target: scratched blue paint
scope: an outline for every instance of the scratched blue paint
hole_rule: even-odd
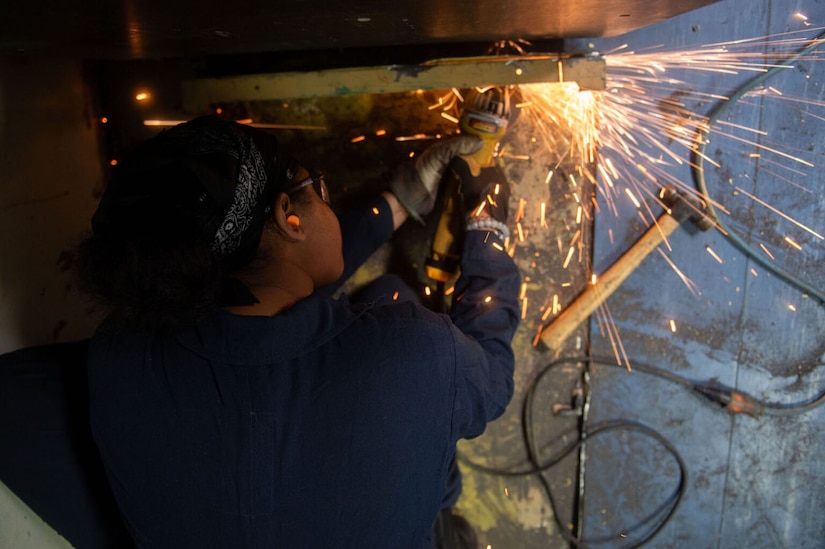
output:
[[[762,269],[715,231],[693,235],[681,229],[672,236],[669,257],[699,289],[694,295],[655,251],[608,302],[629,359],[652,364],[698,381],[714,379],[765,400],[787,404],[809,400],[825,390],[825,307]],[[681,507],[650,547],[824,547],[825,469],[821,456],[825,453],[825,406],[803,415],[783,418],[729,415],[683,387],[641,373],[596,367],[592,370],[592,406],[589,424],[615,418],[633,419],[656,428],[678,448],[690,470],[687,491]],[[730,211],[729,226],[754,246],[765,245],[778,263],[820,289],[825,289],[825,247],[820,239],[749,199],[742,191],[753,194],[798,219],[819,235],[825,234],[825,182],[821,173],[825,129],[824,108],[787,101],[793,96],[822,102],[825,61],[800,63],[766,83],[784,93],[750,97],[731,110],[725,120],[768,132],[750,136],[766,146],[775,146],[819,167],[814,170],[795,160],[758,151],[714,135],[706,151],[721,167],[705,166],[710,193]],[[585,539],[616,534],[610,547],[622,547],[639,538],[646,530],[625,530],[662,503],[676,483],[673,461],[652,442],[627,434],[589,443],[583,520]],[[662,43],[667,49],[808,29],[795,12],[805,13],[812,28],[825,25],[825,6],[817,1],[726,0],[622,37],[573,43],[574,48],[608,51],[624,42],[637,51]],[[644,230],[630,201],[618,200],[619,218],[598,217],[594,247],[594,272],[604,271]],[[734,79],[698,73],[689,76],[695,87],[728,95],[737,84]],[[592,348],[596,354],[612,354],[612,345],[592,322]],[[701,99],[687,104],[699,113],[708,113],[715,102]],[[681,165],[669,172],[690,183],[690,168]],[[803,252],[786,243],[785,235],[802,245]],[[724,261],[720,264],[707,251],[708,246]],[[677,331],[672,334],[669,320],[676,322]],[[739,84],[753,75],[740,75]]]

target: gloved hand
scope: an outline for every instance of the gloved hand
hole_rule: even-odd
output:
[[[502,169],[496,165],[485,168],[481,168],[478,175],[473,175],[470,167],[464,159],[456,158],[450,163],[450,168],[458,179],[460,183],[459,189],[462,195],[467,229],[476,229],[491,228],[498,231],[503,239],[510,233],[506,225],[509,215],[509,200],[511,192],[510,186]]]
[[[413,161],[400,164],[390,178],[389,185],[391,190],[411,216],[419,222],[423,223],[422,216],[431,212],[435,204],[439,186],[445,169],[455,156],[470,154],[480,149],[482,145],[481,139],[471,136],[461,136],[443,140],[428,147]]]

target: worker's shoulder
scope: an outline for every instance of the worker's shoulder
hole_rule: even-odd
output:
[[[420,305],[410,302],[387,302],[373,304],[366,316],[378,324],[383,332],[387,333],[396,331],[404,334],[409,337],[420,335],[424,337],[431,337],[434,332],[448,338],[453,324],[447,315],[436,313]]]

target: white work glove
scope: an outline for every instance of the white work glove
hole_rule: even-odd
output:
[[[412,218],[423,224],[422,216],[429,214],[435,205],[439,185],[446,167],[456,156],[471,154],[479,150],[482,146],[482,140],[472,136],[461,136],[443,140],[428,147],[413,161],[401,163],[390,177],[389,186],[393,193],[408,212]]]

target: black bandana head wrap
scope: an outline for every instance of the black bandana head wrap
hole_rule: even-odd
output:
[[[263,227],[278,192],[287,187],[295,172],[287,168],[293,162],[287,154],[279,154],[277,139],[261,130],[211,117],[201,117],[165,131],[141,146],[117,169],[92,219],[93,233],[148,240],[164,238],[164,231],[190,230],[198,232],[216,258],[228,269],[240,268],[254,258],[261,236]],[[182,221],[186,212],[190,213],[187,221]]]

